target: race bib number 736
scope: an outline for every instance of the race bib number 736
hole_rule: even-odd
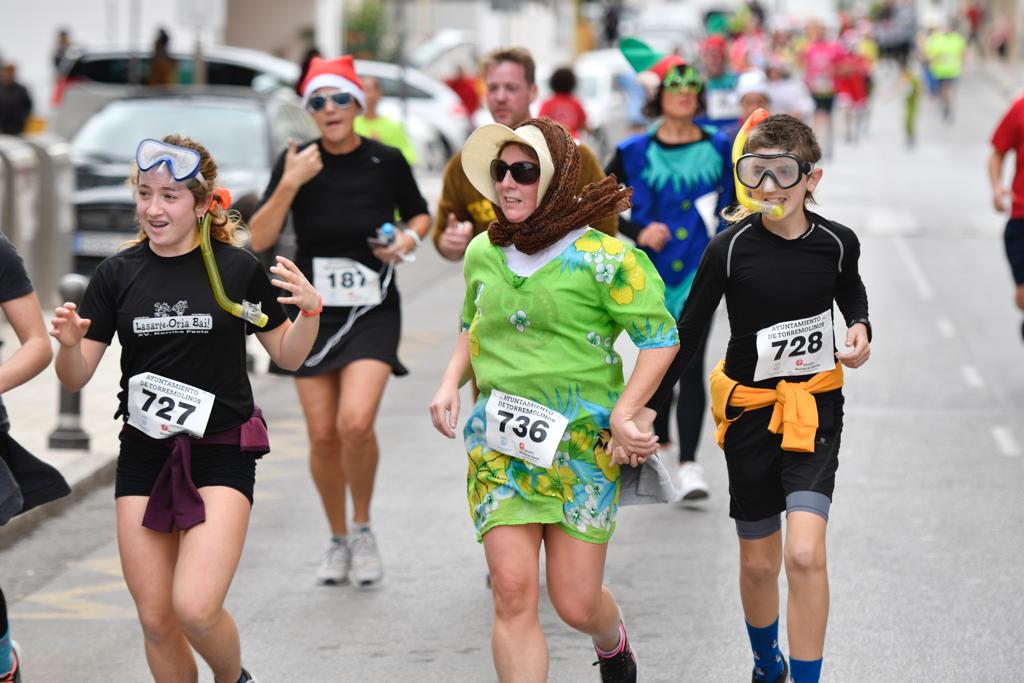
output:
[[[555,453],[568,424],[567,418],[543,405],[521,397],[494,390],[486,403],[486,438],[488,446],[494,450],[544,468],[549,468],[553,461]]]
[[[128,394],[128,423],[152,438],[162,439],[186,432],[198,438],[203,438],[214,403],[215,395],[187,384],[149,372],[136,375],[129,379]]]

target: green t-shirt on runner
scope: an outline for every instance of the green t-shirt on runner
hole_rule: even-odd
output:
[[[497,525],[536,523],[559,525],[567,534],[588,542],[606,543],[612,535],[619,494],[619,466],[612,464],[608,450],[610,413],[624,388],[622,361],[612,344],[623,330],[640,350],[678,345],[676,323],[664,304],[664,283],[644,252],[588,227],[558,254],[526,278],[509,269],[503,249],[491,243],[486,232],[474,238],[467,249],[464,264],[466,291],[461,320],[469,335],[471,363],[481,393],[467,420],[464,435],[469,460],[468,491],[470,510],[480,540],[485,532]],[[569,422],[559,441],[551,467],[545,468],[493,450],[488,440],[488,401],[495,390],[539,404],[563,416]]]
[[[964,38],[957,32],[937,33],[929,38],[925,45],[925,53],[929,61],[929,70],[936,79],[951,79],[959,77],[962,69],[965,46]]]
[[[374,139],[386,145],[394,147],[400,150],[410,166],[414,166],[417,159],[416,151],[401,122],[383,116],[379,116],[371,120],[361,116],[357,116],[354,123],[354,132],[363,137]]]

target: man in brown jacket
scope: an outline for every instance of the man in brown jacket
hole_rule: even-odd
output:
[[[455,261],[462,258],[469,242],[474,236],[486,230],[488,225],[495,217],[493,205],[471,186],[462,168],[460,152],[456,152],[445,167],[443,187],[432,235],[435,246],[445,258]],[[493,52],[484,59],[487,106],[495,121],[511,128],[530,118],[529,106],[537,96],[534,60],[525,48],[507,48]],[[580,144],[582,163],[578,190],[588,184],[604,177],[601,165],[595,155],[586,145]],[[596,223],[593,227],[610,235],[615,235],[619,218],[613,215]]]

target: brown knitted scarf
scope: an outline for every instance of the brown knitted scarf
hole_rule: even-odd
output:
[[[554,175],[543,198],[534,212],[523,223],[509,223],[499,206],[494,207],[497,219],[488,225],[488,236],[492,244],[503,246],[511,244],[522,253],[532,255],[553,244],[573,230],[590,224],[609,215],[622,212],[631,206],[632,188],[619,186],[617,179],[612,175],[584,187],[580,195],[575,194],[580,174],[581,154],[576,143],[563,125],[545,117],[524,121],[521,125],[533,125],[542,131],[554,165]]]

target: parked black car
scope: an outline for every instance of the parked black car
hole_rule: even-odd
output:
[[[97,265],[137,232],[134,197],[126,182],[138,142],[144,138],[159,138],[174,133],[191,137],[207,147],[218,163],[219,175],[218,182],[232,193],[234,204],[246,219],[255,209],[269,178],[273,164],[290,137],[300,142],[319,136],[316,126],[295,102],[294,97],[281,94],[260,95],[247,88],[211,88],[176,92],[147,90],[110,101],[86,122],[71,141],[72,159],[76,174],[77,188],[74,198],[76,227],[75,238],[75,271],[90,275]]]

